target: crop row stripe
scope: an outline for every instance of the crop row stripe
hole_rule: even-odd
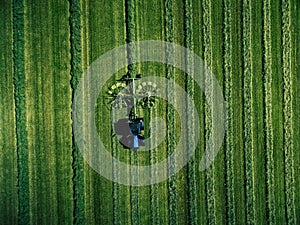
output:
[[[136,10],[135,1],[133,0],[125,0],[125,8],[126,32],[126,42],[129,43],[135,41],[136,41]],[[137,71],[137,66],[133,64],[132,66],[131,62],[137,60],[134,58],[134,54],[131,53],[137,50],[135,45],[129,45],[131,46],[127,49],[128,65],[128,70],[129,74],[134,75]]]
[[[176,176],[171,176],[168,180],[167,184],[168,188],[169,224],[173,224],[175,225],[178,223],[177,216],[177,195],[176,180]],[[175,112],[173,108],[169,106],[167,106],[167,149],[167,156],[171,154],[175,147]],[[174,0],[167,0],[165,3],[165,40],[170,42],[174,42],[174,23],[173,14]],[[166,75],[167,79],[171,80],[167,89],[167,99],[174,99],[174,77],[175,79],[174,69],[170,66],[166,66]],[[176,165],[176,161],[167,161],[167,173],[170,174],[175,171]],[[166,48],[166,53],[167,61],[172,61],[174,54],[173,49]]]
[[[121,222],[120,207],[120,187],[118,183],[116,182],[111,183],[113,184],[113,224],[120,224]],[[112,138],[112,156],[117,159],[118,157],[118,149],[117,140],[116,138]],[[119,168],[117,165],[117,163],[114,163],[113,168],[113,175],[116,179],[120,178],[120,175]],[[113,121],[115,121],[115,115],[113,115]],[[113,130],[111,134],[113,137]]]
[[[135,1],[133,0],[126,0],[125,3],[125,8],[126,30],[126,42],[129,43],[136,40],[136,17],[135,19],[136,12],[136,8]],[[131,209],[130,213],[131,221],[132,224],[139,224],[139,215],[138,204],[139,206],[138,197],[138,187],[131,186],[130,189],[130,203]],[[133,52],[135,51],[136,46],[132,45],[129,45],[131,46],[127,49],[128,65],[128,71],[131,76],[134,76],[137,71],[136,65],[131,65],[131,62],[135,60]],[[137,165],[138,161],[138,156],[136,151],[130,151],[130,163],[134,165]],[[130,171],[130,179],[134,180],[139,179],[133,175],[135,171]]]
[[[255,224],[255,204],[254,189],[254,185],[253,148],[253,110],[252,106],[253,102],[252,91],[252,57],[251,50],[252,52],[251,33],[251,0],[244,0],[243,3],[243,60],[244,72],[243,70],[244,78],[244,138],[245,160],[245,170],[246,192],[246,210],[247,224]]]
[[[151,223],[154,225],[159,224],[159,203],[158,199],[159,185],[154,183],[156,179],[157,175],[157,170],[155,165],[158,161],[157,156],[157,151],[158,150],[154,149],[150,152],[150,165],[154,167],[151,168],[151,178],[152,184],[150,188],[150,197]],[[157,115],[157,107],[153,108],[155,109],[150,109],[149,118],[154,118],[154,115]],[[157,143],[157,138],[155,133],[150,132],[151,137],[152,136],[153,143]],[[153,130],[157,130],[157,126],[155,122],[153,129]],[[152,141],[149,146],[153,146]]]
[[[293,138],[292,110],[292,83],[291,60],[291,49],[292,45],[291,36],[291,8],[289,0],[282,0],[282,37],[283,77],[283,90],[284,103],[283,107],[284,125],[284,144],[285,168],[285,189],[286,205],[287,219],[289,224],[297,224],[296,217],[295,206],[294,199],[295,201],[294,186],[294,171]]]
[[[203,0],[203,31],[204,41],[203,39],[204,45],[204,59],[207,67],[211,69],[212,63],[212,43],[211,36],[212,38],[211,29],[211,0]],[[205,174],[206,184],[206,192],[207,208],[208,224],[215,224],[215,217],[216,219],[215,210],[215,202],[214,195],[215,197],[214,176],[214,165],[207,169]],[[212,132],[212,118],[213,108],[211,108],[213,99],[212,95],[213,91],[212,81],[209,76],[205,76],[208,72],[205,67],[204,71],[205,77],[205,96],[206,100],[204,108],[205,110],[205,142],[208,143],[209,137],[210,132]]]
[[[226,170],[226,179],[227,187],[226,185],[227,209],[227,218],[229,224],[235,224],[235,208],[234,185],[233,158],[233,125],[232,90],[233,85],[232,82],[232,42],[231,31],[232,33],[231,26],[231,0],[225,0],[224,5],[224,62],[225,84],[225,90],[226,112],[226,127],[225,148]]]
[[[70,26],[70,35],[71,57],[71,84],[73,92],[73,96],[82,73],[82,59],[81,52],[82,54],[81,37],[81,9],[80,0],[69,0],[70,8],[70,16],[69,20]],[[74,224],[85,224],[85,213],[84,209],[85,204],[84,195],[84,170],[83,159],[81,154],[73,138],[73,153],[72,151],[73,161],[72,165],[74,174],[73,177],[73,190],[74,192],[73,196],[74,200]]]
[[[19,224],[29,224],[30,219],[29,210],[29,179],[28,156],[28,144],[26,126],[26,102],[25,95],[26,89],[25,85],[24,46],[24,2],[15,0],[13,2],[13,46],[14,54],[13,58],[14,62],[14,91],[15,95],[16,115],[16,126],[17,148],[18,173],[19,203],[19,211],[18,216]]]
[[[121,207],[120,209],[121,204],[120,197],[121,197],[120,184],[117,182],[112,182],[113,190],[113,216],[113,224],[116,225],[121,225],[122,221],[121,220]],[[118,141],[118,140],[114,135],[113,126],[111,129],[111,137],[112,157],[116,159],[118,159],[119,154]],[[114,161],[113,164],[112,170],[113,174],[113,177],[117,180],[121,179],[120,178],[120,168],[118,163]],[[116,121],[116,115],[114,114],[111,116],[113,117],[113,121]],[[113,67],[118,66],[114,64],[118,62],[113,62]],[[115,33],[114,37],[116,42],[116,36],[117,34]],[[116,82],[116,80],[113,81]]]
[[[197,196],[196,189],[195,166],[195,160],[193,156],[189,162],[187,166],[188,194],[188,214],[189,218],[188,219],[190,224],[198,224],[197,209]],[[192,27],[193,23],[192,0],[185,0],[184,3],[185,15],[184,19],[185,35],[185,47],[192,50],[193,46],[193,36]],[[187,144],[189,150],[195,147],[195,126],[194,124],[195,116],[191,106],[186,102],[188,112],[187,125],[188,129],[187,136],[188,143]],[[190,79],[186,79],[186,89],[189,96],[194,96],[194,84]],[[194,64],[192,60],[192,57],[188,54],[186,57],[187,62],[186,62],[188,73],[193,72],[189,70],[194,69]]]
[[[263,5],[263,15],[264,31],[263,35],[264,51],[264,83],[265,105],[265,123],[266,145],[267,181],[267,206],[268,208],[267,213],[267,217],[269,224],[276,224],[275,211],[275,196],[274,189],[275,191],[274,180],[274,160],[273,153],[274,155],[273,140],[272,115],[272,60],[271,37],[271,9],[270,0],[264,0]]]

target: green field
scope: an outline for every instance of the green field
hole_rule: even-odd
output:
[[[191,224],[300,224],[300,218],[300,0],[200,0],[147,0],[66,0],[0,0],[0,174],[0,225],[21,224],[168,224],[172,225]],[[109,87],[127,71],[172,79],[187,91],[195,103],[200,119],[199,138],[195,154],[186,166],[175,175],[160,183],[141,187],[127,186],[110,181],[94,171],[79,152],[72,133],[72,101],[75,91],[84,71],[99,57],[108,51],[126,43],[141,40],[161,40],[174,42],[191,50],[202,58],[213,72],[223,91],[226,109],[226,133],[222,147],[212,165],[204,171],[199,171],[199,164],[211,131],[211,110],[203,93],[194,82],[186,78],[185,73],[173,67],[151,62],[138,63],[122,69],[111,78],[105,87]],[[110,153],[127,164],[150,165],[165,159],[176,147],[179,125],[174,108],[163,102],[156,107],[144,113],[147,121],[158,116],[167,122],[166,138],[158,148],[149,152],[135,152],[122,148],[112,132],[108,103],[100,94],[96,109],[96,123],[99,135]],[[196,129],[190,122],[187,132],[192,135]],[[170,88],[168,97],[172,98],[176,93]],[[114,177],[119,175],[118,168],[113,168]],[[159,172],[153,170],[151,176],[155,176]],[[191,113],[191,121],[196,114]],[[153,140],[160,139],[156,135]]]

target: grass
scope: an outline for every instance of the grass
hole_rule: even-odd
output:
[[[28,224],[30,219],[29,216],[29,184],[28,151],[28,145],[26,125],[26,107],[25,92],[26,94],[24,71],[25,73],[24,52],[24,2],[20,1],[13,1],[13,28],[14,32],[13,41],[13,48],[14,56],[13,54],[14,68],[13,74],[14,78],[14,88],[16,111],[16,127],[17,149],[18,177],[18,198],[19,202],[18,215],[18,222],[21,224]]]
[[[69,20],[70,26],[70,35],[71,65],[70,71],[71,75],[71,86],[73,90],[75,90],[81,76],[82,72],[82,68],[81,41],[81,13],[80,2],[76,0],[72,0],[70,3],[70,16]],[[74,184],[73,186],[74,208],[74,224],[82,224],[85,222],[84,211],[84,198],[82,194],[84,190],[83,179],[84,181],[83,164],[83,158],[79,151],[74,142],[73,143],[73,154],[72,152],[73,161],[72,165],[73,169],[73,176],[72,180]]]
[[[1,18],[0,45],[1,50],[0,57],[1,57],[0,64],[1,81],[0,82],[0,159],[0,203],[0,223],[9,224],[16,224],[18,221],[18,187],[17,189],[18,181],[17,157],[16,144],[16,111],[14,97],[14,88],[13,71],[23,68],[18,68],[14,67],[14,57],[12,49],[18,47],[18,55],[22,50],[18,44],[13,42],[13,10],[12,12],[13,1],[7,1],[1,6],[0,13]],[[18,132],[21,137],[23,133],[19,127]],[[18,110],[18,116],[20,117],[22,113]],[[27,196],[22,195],[24,198],[25,200]],[[21,98],[18,103],[23,100]]]
[[[235,224],[235,206],[234,197],[235,199],[234,190],[234,182],[233,159],[233,141],[234,137],[233,132],[233,119],[232,96],[232,89],[233,85],[232,68],[232,34],[231,35],[232,29],[232,10],[231,1],[229,0],[224,2],[224,65],[225,87],[225,96],[227,117],[226,124],[226,129],[227,133],[225,141],[226,146],[225,147],[226,172],[227,194],[227,219],[229,224]]]
[[[291,37],[291,7],[289,1],[282,1],[282,43],[283,49],[282,47],[283,73],[283,111],[284,121],[283,125],[284,133],[284,142],[285,144],[283,150],[284,150],[285,172],[285,190],[286,206],[287,220],[289,224],[296,224],[295,200],[294,185],[294,165],[293,142],[293,135],[292,104],[292,84],[291,51],[291,46],[292,42]]]
[[[275,203],[275,195],[274,191],[275,187],[274,178],[274,151],[273,140],[272,115],[272,60],[271,56],[272,52],[271,41],[271,10],[270,1],[266,0],[268,1],[264,1],[263,9],[264,11],[264,34],[263,38],[264,44],[264,81],[265,103],[265,124],[266,148],[266,152],[267,188],[267,206],[268,208],[267,217],[269,224],[276,224],[275,216],[276,212]]]
[[[253,77],[252,58],[251,51],[252,47],[251,38],[251,0],[247,1],[243,1],[243,67],[244,83],[243,87],[244,93],[244,139],[245,161],[245,171],[246,193],[246,212],[247,224],[255,224],[255,208],[254,186],[253,182],[254,178],[253,173],[254,168],[253,161],[254,161],[253,150],[253,99],[252,95],[253,87],[252,81]]]
[[[295,0],[290,1],[228,0],[222,1],[202,0],[135,1],[131,0],[114,1],[80,0],[36,2],[32,0],[10,0],[1,3],[0,42],[1,47],[0,118],[0,224],[230,224],[297,224],[300,212],[298,167],[299,131],[299,80],[297,73],[299,66],[299,3]],[[178,69],[152,62],[139,63],[120,70],[109,82],[113,82],[129,70],[133,74],[139,72],[146,76],[153,75],[172,79],[188,91],[194,100],[200,119],[199,139],[195,155],[184,168],[164,182],[143,187],[129,187],[106,179],[97,173],[84,161],[73,140],[71,114],[72,97],[83,71],[95,60],[110,49],[131,41],[149,39],[173,41],[190,49],[204,59],[211,69],[222,87],[226,106],[226,134],[224,143],[213,164],[203,173],[197,169],[211,131],[211,112],[215,109],[207,106],[214,96],[205,96],[199,88]],[[113,134],[110,125],[104,126],[110,119],[109,110],[104,99],[98,97],[96,122],[100,135],[110,152],[124,163],[153,164],[165,158],[176,147],[178,122],[173,108],[163,102],[147,113],[147,121],[159,115],[167,122],[166,140],[154,151],[134,153],[123,149]],[[193,122],[194,112],[188,116],[188,136],[193,137],[195,128]],[[176,167],[176,162],[170,162],[163,173],[170,173]],[[171,85],[168,89],[169,98],[176,96]],[[115,177],[120,175],[118,168],[112,168]],[[211,91],[210,80],[206,79],[206,88]],[[128,61],[132,60],[132,53],[128,50]],[[150,171],[153,180],[158,171]],[[170,57],[174,52],[167,48],[167,53]],[[192,139],[188,146],[195,145]],[[150,130],[155,139],[159,138]]]

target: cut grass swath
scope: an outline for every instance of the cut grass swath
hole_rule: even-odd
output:
[[[136,40],[136,10],[135,1],[133,0],[125,0],[125,12],[126,32],[126,43],[128,43],[132,42]],[[134,60],[132,52],[134,52],[136,47],[135,45],[129,45],[131,46],[127,49],[128,65],[128,71],[131,76],[135,76],[136,70],[137,68],[135,64],[131,64],[132,61]]]
[[[15,94],[16,116],[16,126],[17,146],[18,176],[19,198],[19,224],[30,224],[29,205],[29,182],[28,151],[28,144],[26,126],[26,101],[25,97],[26,89],[25,82],[24,49],[24,2],[15,0],[13,3],[13,29],[14,33],[13,37],[14,41],[13,44],[14,56],[14,90]]]
[[[232,33],[231,24],[232,20],[231,13],[231,0],[225,0],[224,5],[224,62],[225,84],[225,91],[226,113],[226,125],[225,148],[226,172],[226,184],[227,210],[227,218],[229,224],[236,224],[235,216],[235,207],[234,184],[233,159],[233,145],[234,139],[233,132],[233,115],[232,100],[233,96],[232,91],[233,86],[232,75],[232,40],[231,31]]]
[[[243,18],[243,70],[244,68],[243,74],[244,78],[243,82],[244,106],[244,134],[245,168],[246,196],[246,216],[247,224],[255,224],[255,207],[254,186],[253,182],[254,176],[253,169],[254,171],[253,164],[253,110],[252,106],[253,102],[252,91],[252,57],[251,50],[252,52],[251,35],[251,0],[243,0],[243,13],[242,11]]]
[[[71,55],[71,85],[74,93],[81,77],[82,71],[81,46],[81,13],[80,0],[70,0],[70,33]],[[72,152],[73,159],[73,163],[72,165],[74,173],[73,177],[74,205],[74,224],[85,224],[85,213],[84,208],[85,204],[84,197],[84,171],[83,158],[73,139],[73,154]]]
[[[265,120],[266,150],[266,154],[267,184],[267,205],[268,209],[267,213],[267,217],[269,224],[276,224],[275,209],[275,201],[274,170],[274,154],[273,139],[272,116],[272,61],[271,36],[271,9],[270,0],[264,0],[263,4],[263,8],[264,20],[263,19],[264,27],[263,39],[264,47],[264,79],[265,111]]]
[[[290,1],[286,0],[282,0],[282,42],[283,80],[283,102],[284,100],[283,108],[284,124],[283,122],[284,130],[284,146],[285,170],[285,190],[286,206],[287,220],[289,224],[297,224],[295,208],[294,177],[294,171],[293,138],[292,109],[292,85],[291,56],[291,50],[292,46],[291,35],[291,16]]]
[[[212,37],[211,30],[211,0],[203,0],[203,33],[204,59],[207,67],[211,69],[212,63],[212,56],[211,35]],[[205,173],[206,187],[207,214],[208,224],[215,224],[215,217],[216,219],[215,210],[215,202],[214,195],[215,197],[214,176],[214,168],[213,164],[208,168],[207,168]],[[212,131],[211,126],[212,128],[212,111],[213,109],[209,107],[212,106],[213,96],[212,97],[213,89],[212,82],[210,77],[205,75],[208,73],[207,68],[204,68],[205,81],[205,98],[206,100],[204,108],[205,112],[204,111],[205,117],[205,143],[207,143],[210,135]]]
[[[197,197],[196,192],[195,164],[195,160],[193,156],[189,162],[187,166],[187,171],[188,193],[188,218],[189,224],[198,224],[197,211],[197,205],[196,201]],[[192,18],[193,14],[192,9],[192,2],[189,0],[184,0],[184,9],[185,9],[184,13],[185,15],[184,19],[185,41],[185,47],[192,50],[193,46]],[[188,144],[187,142],[188,149],[194,148],[196,144],[194,140],[195,136],[194,116],[195,118],[194,112],[189,104],[187,104],[187,111],[189,112],[187,120],[187,125],[188,129],[187,133],[188,137],[187,136]],[[193,81],[186,79],[186,89],[189,96],[194,96],[195,91]],[[194,64],[191,56],[187,54],[186,57],[186,64],[189,75],[191,72],[190,70],[194,68]]]
[[[177,216],[177,197],[176,180],[176,176],[171,176],[167,182],[168,192],[169,220],[169,224],[173,224],[176,225],[178,221]],[[174,108],[169,106],[168,104],[166,109],[167,115],[166,114],[167,124],[167,158],[175,148],[175,113]],[[165,2],[165,40],[170,42],[174,42],[174,27],[173,10],[174,4],[173,0],[169,0]],[[166,78],[170,80],[169,85],[167,88],[167,100],[174,98],[174,86],[175,70],[170,66],[166,66]],[[170,174],[174,172],[176,165],[175,159],[167,162],[167,173]],[[166,53],[167,61],[172,61],[174,53],[172,49],[167,48]]]

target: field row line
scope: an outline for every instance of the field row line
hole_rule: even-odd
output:
[[[126,32],[126,43],[130,43],[131,42],[136,41],[136,8],[135,1],[133,0],[125,0],[125,12]],[[134,75],[137,71],[137,67],[135,64],[131,64],[131,62],[136,60],[133,55],[132,52],[136,51],[136,46],[134,45],[130,45],[130,48],[127,49],[128,64],[128,70],[129,74]]]
[[[293,132],[292,115],[293,111],[292,106],[292,83],[291,52],[292,45],[291,34],[291,8],[289,0],[282,0],[282,44],[283,78],[283,95],[284,99],[283,110],[284,121],[283,125],[284,131],[284,145],[285,169],[285,187],[286,207],[287,219],[289,224],[297,224],[296,217],[295,206],[294,199],[295,201],[294,184],[294,166],[293,143]]]
[[[174,225],[178,224],[177,201],[177,193],[176,180],[176,176],[172,176],[167,180],[168,194],[168,208],[169,224],[174,224]],[[173,108],[168,105],[166,109],[167,113],[166,117],[167,123],[167,152],[166,156],[168,157],[172,152],[175,147],[175,112]],[[173,13],[174,1],[172,0],[167,0],[165,3],[165,40],[170,42],[174,42],[174,11]],[[170,82],[167,88],[167,92],[168,94],[167,99],[174,99],[174,81]],[[174,80],[175,76],[174,68],[167,66],[166,71],[166,76],[168,80]],[[174,172],[176,167],[176,161],[174,160],[172,161],[167,161],[167,173],[170,174]],[[166,48],[166,56],[168,61],[172,61],[175,52],[171,49]]]
[[[266,151],[267,185],[267,217],[269,224],[276,224],[275,209],[275,195],[274,191],[275,189],[274,182],[275,184],[274,175],[274,156],[273,139],[272,116],[272,60],[271,37],[271,9],[270,0],[264,0],[263,5],[263,18],[264,28],[263,32],[264,58],[264,84],[265,106],[265,124],[266,146]]]
[[[204,40],[203,38],[204,45],[204,58],[206,65],[204,69],[205,81],[205,94],[206,100],[204,108],[205,110],[205,142],[207,146],[210,135],[213,135],[212,127],[213,127],[212,121],[213,107],[211,107],[213,102],[213,95],[212,97],[213,89],[212,80],[210,76],[207,76],[209,68],[212,68],[212,42],[211,37],[212,39],[211,24],[211,0],[203,0],[203,32]],[[207,215],[208,220],[208,224],[215,224],[216,213],[215,206],[215,197],[214,199],[215,194],[214,175],[214,165],[212,164],[210,168],[207,169],[205,174],[206,186]]]
[[[121,223],[121,216],[120,211],[121,213],[120,206],[120,185],[116,182],[114,182],[112,183],[113,187],[112,193],[113,201],[113,224],[118,225],[122,224]],[[118,153],[119,151],[117,143],[118,142],[116,138],[113,138],[112,139],[112,157],[116,159],[118,159]],[[119,179],[120,177],[120,169],[117,163],[114,163],[113,166],[112,171],[113,169],[113,174],[114,178]],[[115,115],[113,115],[113,121],[115,121]],[[111,135],[113,137],[113,129]]]
[[[187,166],[187,171],[188,193],[187,192],[188,200],[188,218],[189,224],[195,225],[198,224],[197,200],[196,185],[196,181],[195,160],[193,156],[189,162]],[[185,47],[190,50],[193,50],[193,21],[192,0],[184,0],[184,27]],[[187,112],[188,110],[187,126],[188,130],[187,135],[188,135],[187,140],[188,140],[187,147],[189,149],[194,149],[196,144],[195,141],[195,124],[194,126],[195,114],[191,105],[187,103]],[[193,73],[194,67],[194,63],[191,55],[187,53],[186,58],[186,63],[188,74]],[[194,96],[195,92],[194,82],[187,78],[186,81],[186,89],[189,96]],[[189,157],[189,155],[186,156]]]
[[[19,215],[18,219],[19,224],[29,224],[30,220],[30,216],[29,214],[30,210],[29,205],[29,178],[28,155],[28,144],[26,126],[26,102],[25,95],[26,91],[25,82],[25,70],[24,59],[25,59],[24,50],[24,1],[13,1],[13,49],[14,53],[13,57],[14,65],[14,94],[16,109],[16,127],[17,149],[18,177],[18,184],[19,190],[18,194],[19,206]]]
[[[243,90],[244,94],[244,139],[245,161],[245,171],[246,193],[246,212],[247,224],[255,224],[255,207],[254,184],[254,170],[253,141],[253,101],[252,92],[253,88],[252,81],[252,71],[253,73],[252,64],[252,56],[251,52],[252,50],[251,35],[252,31],[251,26],[252,22],[251,17],[251,0],[243,0],[243,9],[242,13],[243,17],[243,64],[244,86]]]
[[[70,37],[71,59],[71,85],[74,96],[74,91],[75,91],[81,77],[82,71],[82,62],[81,29],[81,9],[80,0],[70,0],[70,16],[69,20],[70,26]],[[73,160],[72,165],[74,175],[72,179],[73,181],[73,187],[74,195],[73,193],[74,203],[74,224],[85,224],[85,211],[84,186],[84,168],[83,159],[81,154],[73,138],[73,149],[72,156]]]
[[[136,5],[134,0],[126,0],[125,3],[125,10],[126,32],[126,42],[129,43],[136,40]],[[138,187],[130,186],[130,212],[131,222],[133,225],[137,224],[138,225],[139,223],[139,202]],[[132,52],[136,51],[136,46],[132,45],[129,45],[131,46],[127,49],[128,65],[128,73],[132,76],[134,76],[137,71],[137,69],[136,65],[132,65],[131,62],[135,60],[134,55]],[[138,165],[138,153],[134,151],[130,151],[130,163],[133,165]],[[135,182],[137,178],[138,179],[134,174],[135,171],[130,171],[130,179],[133,179]]]
[[[226,130],[225,143],[226,175],[226,186],[227,210],[227,218],[229,224],[235,224],[235,218],[236,216],[235,211],[236,207],[235,207],[234,184],[233,158],[233,145],[234,141],[233,120],[233,114],[232,101],[233,97],[232,90],[233,86],[232,67],[232,50],[231,21],[232,23],[231,10],[232,6],[231,4],[231,0],[225,0],[224,5],[224,63],[225,85],[225,90],[226,112]]]
[[[159,189],[159,185],[154,183],[156,180],[158,173],[157,169],[155,165],[157,162],[158,164],[157,150],[151,150],[150,153],[150,162],[151,168],[151,178],[152,184],[150,187],[150,200],[151,220],[151,224],[155,225],[159,224],[159,220],[160,216],[159,211],[159,201],[158,197]],[[157,115],[157,107],[153,108],[155,109],[148,110],[150,111],[149,116],[149,118],[154,118],[155,115]],[[155,133],[150,132],[151,137],[152,136],[153,143],[151,142],[150,145],[151,147],[157,141],[157,137]],[[153,131],[154,130],[158,129],[157,128],[156,122],[153,127]]]

